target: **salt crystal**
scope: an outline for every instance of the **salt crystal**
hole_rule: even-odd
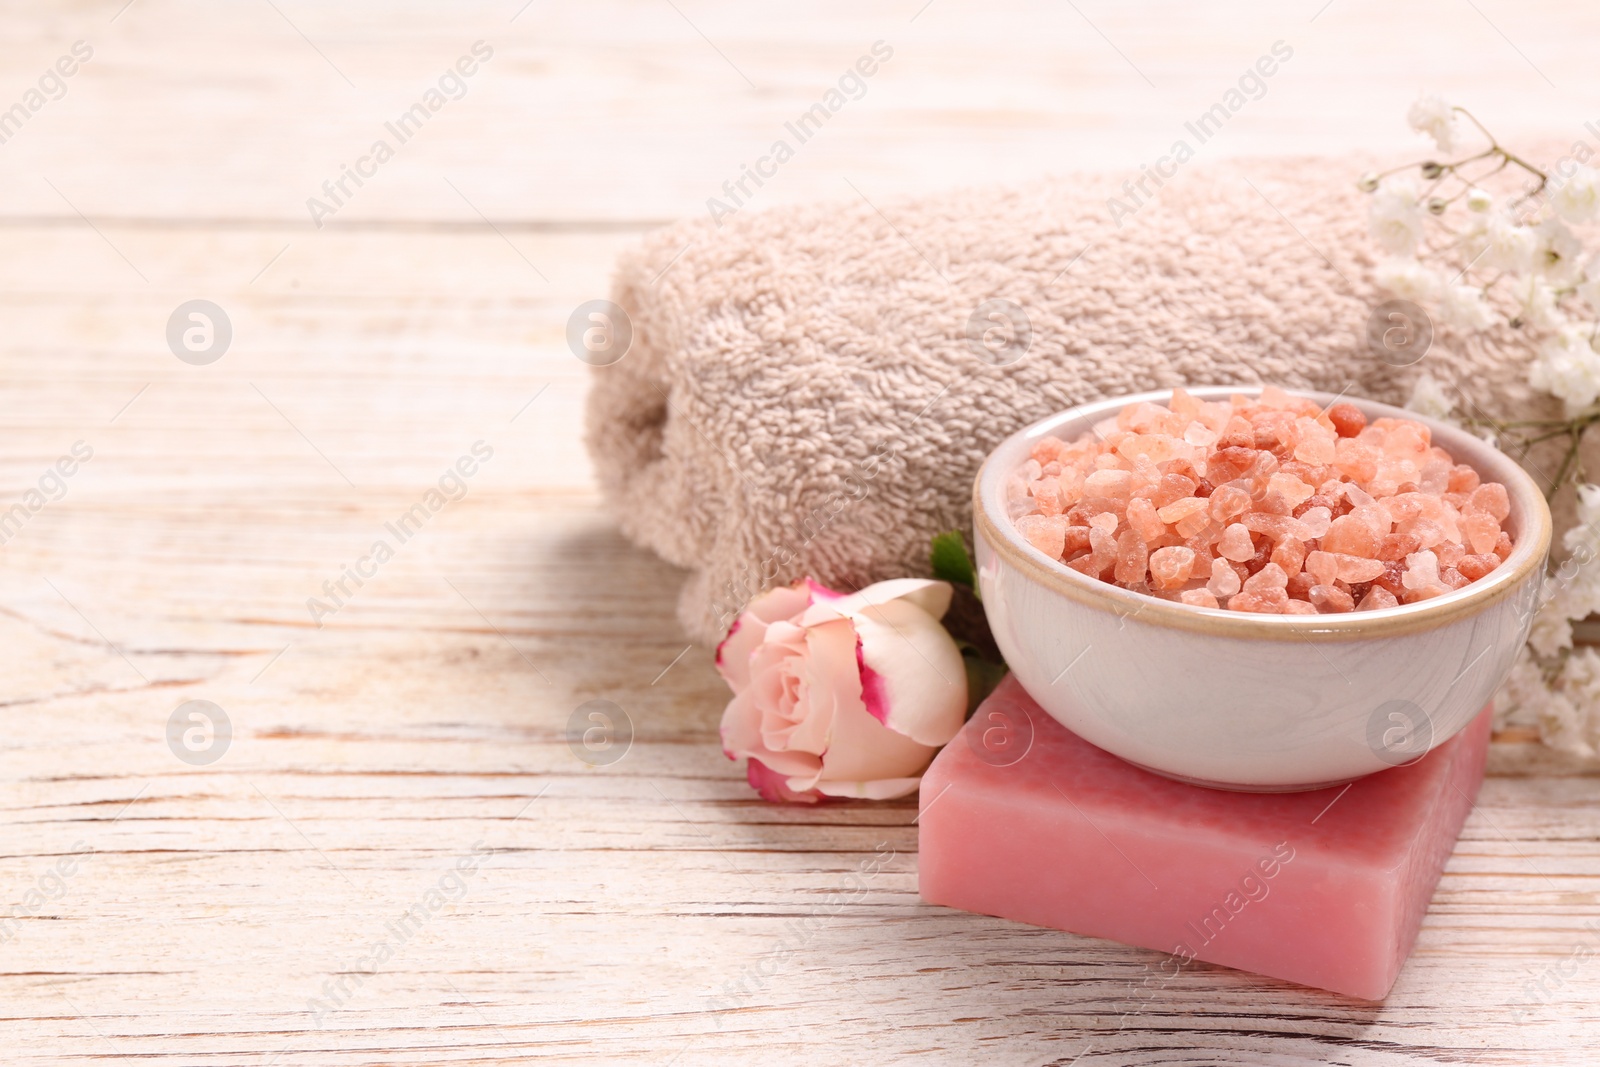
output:
[[[1450,588],[1441,581],[1436,554],[1430,551],[1422,551],[1407,557],[1402,583],[1410,598],[1419,599],[1440,595]]]
[[[1174,524],[1173,529],[1178,536],[1186,538],[1193,538],[1214,524],[1205,509],[1200,509],[1184,517]]]
[[[1243,582],[1243,592],[1260,595],[1272,590],[1283,590],[1287,587],[1288,576],[1282,567],[1275,563],[1269,562],[1259,571]]]
[[[1213,560],[1211,567],[1211,576],[1206,588],[1217,598],[1230,597],[1240,591],[1242,584],[1239,575],[1225,559],[1218,558]]]
[[[1336,456],[1335,434],[1323,429],[1311,420],[1302,418],[1296,423],[1301,432],[1301,438],[1293,453],[1295,459],[1310,464],[1321,465],[1332,463]]]
[[[1306,553],[1305,542],[1286,537],[1273,548],[1270,561],[1278,565],[1291,577],[1300,572]]]
[[[1291,474],[1278,473],[1271,476],[1268,480],[1268,489],[1281,494],[1292,510],[1311,497],[1314,492],[1313,487]]]
[[[1404,525],[1398,532],[1406,533],[1416,538],[1421,548],[1431,549],[1445,539],[1446,535],[1443,525],[1426,518],[1418,518]]]
[[[1158,589],[1169,590],[1178,588],[1190,579],[1197,554],[1192,549],[1180,546],[1161,547],[1149,555],[1148,563],[1152,586]]]
[[[1046,516],[1030,515],[1017,519],[1017,527],[1019,531],[1029,543],[1052,559],[1060,559],[1063,555],[1067,525],[1067,520],[1061,516]]]
[[[1065,533],[1064,547],[1061,558],[1069,560],[1090,549],[1090,530],[1082,526],[1067,526]]]
[[[1234,523],[1227,527],[1218,543],[1218,553],[1226,559],[1236,562],[1243,562],[1252,558],[1256,550],[1251,539],[1249,530],[1241,523]]]
[[[1206,477],[1214,486],[1237,480],[1256,466],[1258,453],[1251,447],[1228,446],[1218,450],[1206,458]]]
[[[1368,582],[1380,577],[1386,570],[1385,563],[1378,560],[1343,554],[1331,554],[1338,565],[1337,579],[1349,584]]]
[[[1417,588],[1423,585],[1438,582],[1438,563],[1436,555],[1429,550],[1412,554],[1406,558],[1407,569],[1403,584],[1408,588]]]
[[[1382,585],[1374,585],[1358,605],[1358,610],[1374,610],[1398,606],[1399,600]]]
[[[1116,499],[1127,500],[1131,493],[1132,485],[1132,478],[1128,471],[1117,469],[1103,469],[1095,472],[1087,477],[1084,484],[1085,494],[1089,496],[1101,496]]]
[[[1208,503],[1207,499],[1199,497],[1186,497],[1158,509],[1157,513],[1162,522],[1170,524],[1175,523],[1207,507]]]
[[[1304,562],[1304,568],[1307,573],[1311,574],[1318,584],[1331,586],[1339,577],[1339,557],[1327,551],[1311,551]]]
[[[1487,512],[1499,522],[1503,522],[1510,514],[1509,496],[1504,486],[1497,483],[1486,483],[1473,491],[1469,500],[1469,508]]]
[[[1353,611],[1356,603],[1348,591],[1326,584],[1319,584],[1312,587],[1309,592],[1309,601],[1321,613],[1341,613]]]
[[[1393,524],[1387,509],[1379,503],[1359,505],[1352,509],[1350,516],[1366,524],[1372,531],[1376,538],[1380,539],[1391,531]]]
[[[1117,558],[1114,572],[1116,581],[1125,585],[1132,585],[1144,581],[1148,558],[1148,551],[1145,541],[1137,532],[1130,528],[1124,531],[1117,539]]]
[[[1474,469],[1469,466],[1458,464],[1451,469],[1447,490],[1451,493],[1465,493],[1469,494],[1480,486],[1480,477]]]
[[[1311,539],[1318,539],[1326,535],[1331,524],[1331,513],[1329,508],[1325,506],[1316,506],[1306,510],[1299,517]]]
[[[1158,517],[1155,508],[1147,498],[1135,498],[1129,502],[1126,514],[1129,524],[1143,538],[1148,542],[1165,533],[1167,527]]]
[[[1377,558],[1385,561],[1400,560],[1424,547],[1416,534],[1409,532],[1396,532],[1385,536],[1379,544]]]
[[[1290,600],[1284,590],[1271,590],[1276,596],[1243,592],[1229,598],[1227,604],[1228,610],[1273,614],[1281,614]]]
[[[1341,438],[1336,445],[1334,465],[1345,477],[1362,482],[1370,481],[1378,473],[1377,452],[1354,438]]]
[[[1133,431],[1137,433],[1146,433],[1152,428],[1158,428],[1165,423],[1170,414],[1169,409],[1149,402],[1142,402],[1122,409],[1116,418],[1117,428]]]
[[[1198,485],[1198,481],[1181,474],[1169,473],[1162,476],[1151,492],[1150,501],[1157,509],[1167,506],[1178,500],[1194,495]]]
[[[1063,509],[1059,482],[1053,477],[1045,477],[1031,484],[1029,489],[1037,504],[1042,515],[1059,515]]]
[[[1264,534],[1275,541],[1291,538],[1302,540],[1309,540],[1311,536],[1305,524],[1291,516],[1259,512],[1254,512],[1243,516],[1242,523],[1249,531]]]
[[[1447,491],[1453,464],[1449,457],[1442,460],[1432,458],[1423,466],[1420,487],[1423,492],[1434,495],[1440,495]]]
[[[1214,489],[1209,499],[1209,512],[1211,517],[1219,521],[1226,521],[1247,511],[1252,503],[1250,492],[1233,485],[1223,485]]]
[[[1263,386],[1258,399],[1261,407],[1269,409],[1287,409],[1292,410],[1298,406],[1299,398],[1293,397],[1280,387],[1270,384]]]
[[[1375,555],[1378,545],[1377,536],[1368,524],[1353,516],[1346,515],[1332,520],[1329,530],[1321,540],[1321,547],[1323,551],[1370,557]]]
[[[1188,444],[1202,448],[1208,448],[1216,443],[1219,438],[1218,433],[1197,421],[1191,421],[1185,429],[1182,439]]]
[[[1364,413],[1354,405],[1349,403],[1338,403],[1329,408],[1326,413],[1340,438],[1354,437],[1366,426],[1366,420]]]
[[[1127,459],[1133,460],[1137,457],[1144,457],[1155,463],[1167,461],[1178,455],[1178,442],[1169,435],[1154,433],[1150,434],[1135,434],[1123,440],[1118,446],[1117,451]]]

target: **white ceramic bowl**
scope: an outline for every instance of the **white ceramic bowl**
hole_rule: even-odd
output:
[[[1460,590],[1417,604],[1373,611],[1307,616],[1264,615],[1191,607],[1123,589],[1078,573],[1030,546],[1006,516],[1005,477],[1027,459],[1034,441],[1050,434],[1069,441],[1132,402],[1167,403],[1171,392],[1159,391],[1085,405],[1040,421],[1007,439],[986,460],[975,483],[976,544],[982,601],[999,647],[1020,683],[1049,714],[1092,743],[1146,769],[1199,784],[1254,792],[1319,788],[1413,761],[1460,730],[1484,708],[1506,675],[1529,630],[1551,537],[1551,517],[1540,489],[1514,461],[1469,433],[1384,404],[1295,390],[1324,405],[1344,398],[1369,417],[1412,418],[1429,426],[1435,443],[1509,491],[1513,555],[1492,573]],[[1260,393],[1256,386],[1190,389],[1203,400]]]

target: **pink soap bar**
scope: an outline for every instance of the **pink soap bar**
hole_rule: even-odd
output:
[[[1013,679],[1008,677],[935,760],[920,784],[919,890],[932,903],[1172,953],[1164,974],[1198,959],[1370,1000],[1386,996],[1412,947],[1424,912],[1483,777],[1491,719],[1487,710],[1463,731],[1415,763],[1377,773],[1347,785],[1300,793],[1258,794],[1227,792],[1180,783],[1134,767],[1078,738],[1043,711]]]

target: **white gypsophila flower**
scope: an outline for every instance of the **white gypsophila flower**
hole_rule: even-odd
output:
[[[1569,536],[1576,532],[1587,531],[1586,542],[1600,545],[1600,485],[1586,483],[1576,488],[1576,515],[1579,526],[1568,532]],[[1576,547],[1575,544],[1566,544],[1569,549]],[[1594,541],[1588,541],[1587,537],[1592,537]]]
[[[1552,695],[1545,681],[1542,670],[1529,648],[1524,646],[1519,652],[1510,672],[1494,698],[1494,728],[1498,730],[1514,723],[1538,724],[1545,705]]]
[[[1585,728],[1585,717],[1563,692],[1552,692],[1539,711],[1540,736],[1542,743],[1552,748],[1585,758],[1592,757],[1595,750],[1584,740]]]
[[[1568,594],[1566,608],[1569,612],[1569,617],[1576,621],[1581,620],[1600,610],[1600,569],[1592,562],[1578,566],[1577,573]]]
[[[1399,256],[1409,256],[1414,252],[1423,234],[1424,215],[1415,183],[1407,177],[1392,177],[1384,181],[1373,195],[1369,209],[1369,224],[1373,238],[1386,250]]]
[[[1575,287],[1576,294],[1594,311],[1600,314],[1600,278],[1591,278],[1578,283]]]
[[[1486,329],[1496,321],[1495,313],[1476,287],[1456,284],[1445,286],[1440,306],[1441,319],[1449,326],[1459,331],[1470,332]]]
[[[1586,757],[1594,756],[1600,722],[1600,655],[1592,646],[1573,650],[1563,665],[1559,680],[1563,701],[1554,702],[1541,717],[1541,735],[1547,744]]]
[[[1566,402],[1570,414],[1590,406],[1600,395],[1600,355],[1590,345],[1588,331],[1568,326],[1561,329],[1541,346],[1530,367],[1528,379],[1532,387],[1547,391]]]
[[[1474,263],[1486,269],[1521,274],[1531,269],[1539,238],[1531,228],[1518,225],[1505,216],[1496,214],[1484,217],[1480,225],[1473,227],[1466,236]]]
[[[1449,154],[1455,151],[1459,138],[1459,127],[1454,108],[1439,96],[1430,94],[1422,97],[1412,104],[1407,115],[1408,122],[1412,129],[1431,137],[1441,152]]]
[[[1479,188],[1472,188],[1467,195],[1466,204],[1469,210],[1476,213],[1487,213],[1493,205],[1493,197],[1486,191]]]
[[[1536,275],[1530,274],[1515,277],[1511,283],[1511,291],[1520,306],[1519,316],[1523,321],[1536,327],[1552,329],[1563,326],[1568,321],[1558,306],[1555,290],[1543,279]]]
[[[1600,255],[1590,257],[1584,267],[1581,278],[1574,287],[1577,295],[1593,310],[1600,314]]]
[[[1567,547],[1575,549],[1547,581],[1548,596],[1553,606],[1551,610],[1560,612],[1568,619],[1574,621],[1582,620],[1600,608],[1600,564],[1596,564],[1593,546],[1583,544],[1583,532],[1591,528],[1580,525],[1567,532],[1574,542]]]
[[[1570,176],[1560,181],[1549,195],[1550,204],[1561,217],[1572,222],[1584,222],[1594,218],[1600,210],[1600,174],[1588,166],[1578,165]]]
[[[1600,709],[1600,651],[1591,646],[1582,646],[1572,651],[1563,666],[1561,677],[1561,687],[1570,699],[1583,710],[1589,712],[1589,718],[1593,721],[1595,712]]]
[[[1381,287],[1400,298],[1418,302],[1431,302],[1437,300],[1444,285],[1444,278],[1436,271],[1411,258],[1393,257],[1382,261],[1374,271],[1374,281]]]
[[[1536,268],[1545,276],[1559,283],[1567,283],[1575,280],[1579,275],[1580,258],[1583,251],[1581,242],[1568,226],[1557,218],[1547,218],[1535,228],[1537,244],[1534,260]]]
[[[1448,421],[1454,405],[1443,385],[1430,375],[1423,372],[1416,380],[1409,398],[1405,405],[1407,409],[1442,421]]]
[[[1575,487],[1575,524],[1561,535],[1561,544],[1568,556],[1556,573],[1556,579],[1574,576],[1580,568],[1600,572],[1600,487],[1589,482]],[[1600,584],[1600,578],[1596,578],[1596,584]]]
[[[1559,590],[1540,607],[1533,620],[1527,645],[1542,657],[1555,657],[1562,650],[1572,647],[1571,617],[1567,614],[1568,602],[1565,590]]]

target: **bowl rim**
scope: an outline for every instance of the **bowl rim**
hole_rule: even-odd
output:
[[[1511,556],[1490,574],[1456,591],[1418,603],[1361,612],[1311,615],[1269,615],[1192,606],[1133,591],[1084,575],[1050,558],[1026,541],[1006,514],[1003,492],[1006,476],[1024,461],[1034,441],[1070,423],[1097,422],[1136,402],[1169,403],[1173,389],[1160,389],[1081,404],[1034,422],[1006,438],[986,457],[973,482],[974,533],[1001,557],[1033,581],[1082,604],[1114,614],[1123,621],[1136,616],[1149,623],[1229,637],[1283,640],[1317,638],[1374,638],[1432,629],[1484,610],[1515,592],[1532,573],[1543,568],[1554,526],[1545,497],[1531,477],[1509,456],[1464,430],[1405,409],[1350,395],[1282,387],[1284,392],[1318,402],[1324,410],[1341,401],[1351,402],[1369,417],[1409,418],[1428,427],[1434,442],[1490,480],[1505,484],[1511,501],[1511,519],[1517,531]],[[1264,385],[1180,387],[1201,400],[1260,395]]]

